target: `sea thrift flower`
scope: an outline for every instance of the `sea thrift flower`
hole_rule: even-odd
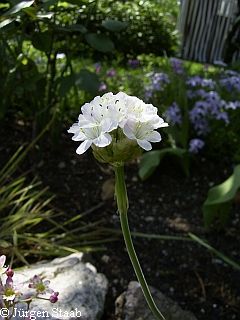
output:
[[[2,296],[2,299],[6,301],[13,301],[20,293],[14,288],[13,283],[12,277],[7,277],[5,285],[0,285],[0,296]]]
[[[199,139],[192,139],[191,141],[190,139],[189,146],[189,152],[196,154],[197,153],[203,148],[205,144],[203,140]]]
[[[35,289],[38,294],[42,294],[51,293],[53,292],[53,290],[49,288],[50,281],[48,280],[43,281],[39,276],[35,275],[34,277],[30,279],[29,288],[34,289]]]
[[[127,155],[130,159],[131,156],[129,148],[136,149],[137,146],[150,151],[152,148],[151,142],[157,142],[161,141],[161,135],[155,130],[161,127],[165,127],[169,125],[161,118],[157,114],[157,108],[151,104],[147,104],[136,97],[128,95],[122,92],[114,95],[110,92],[105,94],[101,97],[99,96],[95,98],[89,103],[82,106],[81,110],[82,112],[79,116],[78,122],[72,125],[68,132],[74,134],[72,140],[77,141],[82,141],[76,152],[80,154],[84,153],[90,146],[96,151],[100,152],[101,148],[107,147],[108,156],[104,154],[105,160],[111,154],[118,154],[118,159],[121,160],[121,156],[119,148],[126,154],[126,150],[128,150]]]
[[[155,304],[143,274],[131,240],[131,234],[129,229],[127,216],[128,208],[128,202],[127,191],[124,176],[124,162],[136,158],[141,148],[148,151],[152,149],[151,142],[159,142],[161,139],[160,133],[155,130],[169,125],[164,120],[158,116],[156,107],[151,104],[147,104],[136,97],[128,95],[122,92],[115,94],[109,92],[100,97],[99,95],[81,108],[82,113],[79,115],[78,122],[73,125],[67,132],[75,134],[72,139],[76,141],[83,141],[77,149],[77,153],[82,153],[92,146],[94,156],[98,161],[108,163],[114,167],[115,175],[115,195],[124,238],[127,250],[134,267],[135,272],[143,290],[145,298],[148,303],[150,309],[157,319],[165,319]],[[56,302],[58,294],[51,294],[50,301]]]
[[[9,266],[6,272],[6,275],[9,277],[13,277],[14,273],[14,272]]]
[[[55,303],[59,300],[58,299],[59,292],[53,292],[50,297],[49,300],[51,303]]]

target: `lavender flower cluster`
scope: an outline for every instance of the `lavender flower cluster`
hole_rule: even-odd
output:
[[[233,71],[227,71],[219,81],[219,83],[211,79],[207,79],[199,76],[195,76],[187,78],[186,81],[188,105],[194,106],[188,112],[189,120],[197,136],[198,137],[189,141],[189,151],[192,153],[196,153],[204,147],[204,143],[203,139],[211,130],[211,123],[213,120],[221,121],[226,125],[230,124],[229,111],[240,108],[240,100],[231,101],[227,101],[221,98],[221,97],[216,90],[220,85],[220,88],[224,88],[231,93],[235,91],[240,95],[240,74]],[[178,102],[173,102],[168,108],[165,113],[168,122],[173,125],[182,126],[182,116],[181,109],[177,103]]]
[[[147,75],[150,81],[150,83],[145,89],[145,98],[148,102],[151,99],[155,91],[163,91],[166,85],[170,83],[170,80],[167,74],[165,73],[158,73],[152,72]]]

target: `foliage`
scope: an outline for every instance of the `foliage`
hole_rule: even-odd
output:
[[[102,0],[98,1],[92,1],[92,3],[80,9],[81,14],[79,20],[85,24],[90,17],[91,22],[88,26],[91,31],[95,32],[101,29],[102,25],[113,33],[108,35],[114,40],[117,50],[125,55],[129,54],[134,56],[143,53],[152,53],[160,55],[166,54],[172,54],[176,49],[177,42],[176,25],[178,10],[178,2],[174,0],[162,1],[140,1]],[[127,27],[120,33],[116,34],[113,32],[121,30],[123,25],[119,23],[111,27],[111,23],[116,19],[123,22]]]
[[[33,121],[33,134],[41,130],[49,121],[54,113],[56,123],[57,119],[60,123],[71,105],[79,105],[79,99],[86,99],[93,96],[98,92],[99,84],[98,76],[90,70],[87,65],[81,62],[80,58],[86,55],[86,51],[96,50],[106,53],[114,51],[114,44],[107,34],[107,30],[121,31],[126,26],[119,21],[106,21],[100,32],[91,32],[87,26],[89,20],[85,19],[85,26],[79,22],[79,5],[84,6],[86,1],[47,1],[8,1],[0,7],[0,42],[1,46],[0,53],[0,77],[2,85],[0,89],[1,98],[0,105],[0,118],[3,118],[6,113],[21,112],[24,117]],[[78,61],[78,68],[74,67]]]
[[[237,165],[234,169],[233,174],[226,180],[222,183],[218,185],[211,188],[208,192],[208,196],[203,205],[203,211],[205,226],[207,227],[211,226],[214,221],[218,220],[221,228],[224,226],[228,220],[231,206],[233,202],[237,192],[240,187],[240,165]]]
[[[85,213],[77,214],[74,218],[70,218],[59,224],[59,219],[63,219],[63,213],[54,208],[52,204],[53,195],[49,195],[48,188],[42,188],[40,181],[35,178],[30,182],[27,174],[18,175],[17,172],[20,163],[25,157],[29,148],[25,149],[22,146],[9,160],[0,172],[0,252],[11,256],[12,261],[17,260],[28,265],[28,259],[38,259],[43,256],[57,256],[79,251],[89,251],[101,249],[102,243],[113,240],[96,227],[102,222],[100,220],[90,224],[85,223],[82,218],[92,211],[90,210]]]
[[[139,167],[139,175],[142,180],[144,180],[148,178],[155,170],[160,164],[161,160],[165,157],[173,156],[174,157],[179,161],[186,175],[190,174],[189,173],[189,167],[188,160],[189,160],[187,151],[185,149],[177,148],[163,148],[162,150],[158,150],[150,151],[142,156],[141,161]]]

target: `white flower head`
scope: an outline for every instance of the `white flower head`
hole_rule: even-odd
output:
[[[134,141],[140,147],[145,150],[151,150],[152,148],[151,142],[157,142],[161,141],[161,134],[155,130],[169,125],[161,118],[157,114],[158,109],[151,104],[147,104],[138,98],[133,96],[130,96],[123,92],[120,92],[114,95],[113,93],[109,92],[100,97],[100,96],[95,97],[91,102],[83,105],[81,109],[82,113],[79,115],[78,122],[72,125],[68,132],[74,134],[71,140],[78,141],[82,141],[76,152],[79,154],[83,154],[91,145],[95,150],[95,147],[102,148],[115,144],[121,141],[128,143],[129,140]]]

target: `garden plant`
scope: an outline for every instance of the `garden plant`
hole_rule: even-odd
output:
[[[186,1],[168,0],[7,0],[0,3],[0,278],[0,306],[9,310],[26,298],[16,292],[15,299],[11,294],[17,282],[18,269],[44,260],[81,252],[108,280],[109,285],[99,317],[105,320],[112,320],[121,315],[130,304],[135,314],[152,311],[156,318],[168,320],[175,301],[183,311],[192,313],[200,320],[237,320],[240,313],[239,270],[240,184],[240,62],[233,54],[238,47],[239,16],[233,24],[227,39],[222,61],[188,61],[181,58],[178,24],[181,18],[180,8]],[[130,284],[135,278],[141,285],[149,307],[143,298],[140,308],[130,301],[123,306],[119,302],[127,301]],[[223,8],[229,6],[227,1],[215,0],[214,5],[217,9],[216,18],[226,19]],[[171,300],[166,309],[160,305],[155,292]],[[79,144],[76,155],[67,130]],[[32,287],[45,281],[38,276],[30,281]],[[39,293],[27,285],[35,298]],[[58,304],[64,295],[60,291]],[[199,7],[203,2],[195,1]],[[88,300],[94,302],[89,293]]]

